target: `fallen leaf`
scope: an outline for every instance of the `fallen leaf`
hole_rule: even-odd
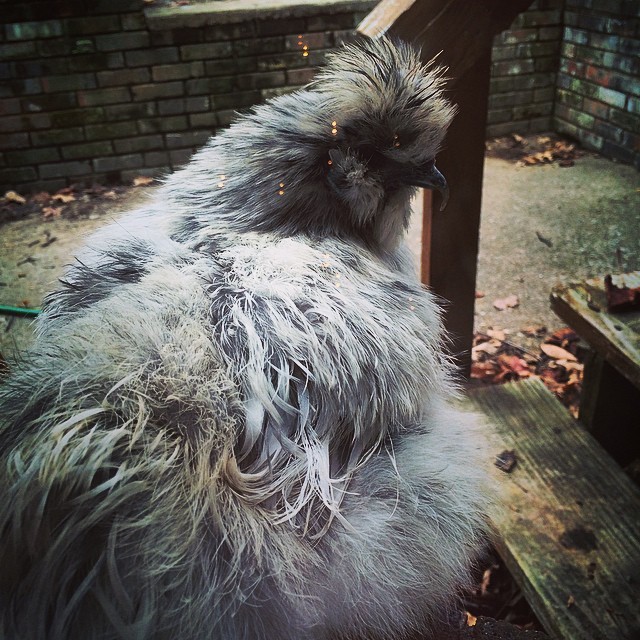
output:
[[[494,363],[490,361],[484,362],[472,362],[471,367],[471,377],[475,379],[482,380],[488,380],[494,378],[498,371],[497,367]]]
[[[493,300],[493,306],[497,309],[502,311],[508,308],[514,308],[519,306],[519,297],[515,295],[511,295],[504,298]]]
[[[75,196],[73,194],[69,193],[57,193],[51,197],[54,200],[65,204],[76,200]]]
[[[494,339],[499,341],[503,341],[506,340],[506,332],[502,330],[500,330],[488,329],[486,333],[490,337]]]
[[[145,176],[139,176],[133,179],[133,186],[146,186],[150,184],[154,181],[154,178]]]
[[[41,210],[45,218],[52,218],[59,217],[62,211],[62,207],[45,207]]]
[[[573,371],[582,372],[584,369],[584,365],[581,363],[564,359],[559,359],[555,362],[569,371]]]
[[[564,327],[554,332],[549,336],[545,342],[555,344],[567,346],[570,343],[579,340],[578,334],[572,329],[568,327]]]
[[[48,192],[44,191],[36,194],[31,197],[32,201],[37,203],[38,204],[44,204],[48,203],[51,199],[51,195]]]
[[[20,204],[26,204],[26,199],[15,191],[9,191],[5,193],[4,197],[6,200]]]
[[[510,473],[515,467],[517,463],[517,458],[514,450],[505,450],[496,456],[494,463],[495,466],[502,471],[506,473]]]
[[[495,355],[501,347],[501,343],[496,340],[491,340],[489,341],[483,342],[472,348],[472,358],[480,353],[485,353],[491,355]]]
[[[537,231],[536,230],[536,235],[539,240],[544,244],[549,247],[553,247],[553,242],[549,239],[545,237]]]
[[[556,345],[544,343],[540,345],[541,350],[549,357],[555,360],[577,361],[577,357],[565,349]]]
[[[523,378],[531,377],[531,372],[527,363],[521,358],[514,355],[502,354],[498,356],[498,362],[503,370],[498,378],[504,378],[509,373],[515,373],[518,377]]]
[[[470,627],[476,626],[477,622],[477,617],[476,617],[467,611],[465,611],[466,617],[466,625]]]
[[[531,337],[539,337],[543,335],[547,332],[547,327],[541,325],[539,326],[529,326],[521,329],[521,332],[525,335]]]
[[[567,608],[571,608],[575,603],[575,599],[573,595],[569,595],[568,599],[566,604]]]

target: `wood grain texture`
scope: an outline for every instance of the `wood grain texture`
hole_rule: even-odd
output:
[[[603,278],[597,278],[581,283],[555,287],[551,294],[551,305],[554,311],[566,322],[607,361],[611,364],[634,385],[640,389],[640,312],[611,313],[607,311],[606,297]]]
[[[487,438],[495,454],[508,450],[515,451],[519,463],[509,475],[496,470],[497,494],[490,516],[497,535],[497,546],[507,565],[521,586],[528,601],[550,634],[562,640],[638,640],[640,634],[640,491],[583,427],[576,422],[537,378],[521,382],[469,390],[467,405],[487,416]]]

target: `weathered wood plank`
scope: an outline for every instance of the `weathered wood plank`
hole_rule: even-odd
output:
[[[496,454],[506,449],[515,451],[519,463],[509,475],[497,471],[497,497],[490,516],[497,533],[497,546],[505,562],[520,584],[530,604],[549,633],[563,640],[630,640],[640,638],[640,491],[580,424],[574,420],[537,378],[522,382],[470,389],[467,403],[487,417],[487,438]]]
[[[606,360],[611,364],[634,385],[640,389],[640,312],[608,313],[603,278],[596,278],[583,283],[555,287],[551,294],[551,305],[554,311],[566,322]]]

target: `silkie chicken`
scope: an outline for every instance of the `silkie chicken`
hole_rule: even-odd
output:
[[[206,144],[185,168],[171,175],[144,206],[96,233],[67,270],[60,289],[47,297],[37,323],[35,343],[5,379],[0,400],[0,637],[14,640],[274,640],[401,639],[419,632],[426,638],[447,620],[482,545],[486,496],[475,418],[454,407],[457,385],[436,298],[420,284],[404,242],[412,195],[418,186],[448,191],[433,161],[455,111],[444,95],[442,69],[423,63],[413,48],[383,38],[342,47],[310,86],[256,107]]]

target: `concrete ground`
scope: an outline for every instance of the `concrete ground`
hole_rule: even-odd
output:
[[[476,300],[476,329],[498,328],[508,330],[516,344],[528,343],[520,330],[532,326],[545,326],[552,331],[563,324],[548,307],[549,292],[556,283],[574,281],[596,276],[640,269],[640,174],[634,169],[594,155],[576,158],[574,166],[564,168],[557,165],[518,166],[512,161],[488,157],[485,168],[477,289],[485,296]],[[520,306],[500,311],[494,308],[493,302],[511,295],[518,296]]]
[[[522,334],[522,329],[533,326],[545,326],[551,330],[563,325],[549,308],[548,295],[554,284],[612,272],[640,269],[640,175],[635,169],[592,155],[576,158],[575,166],[563,168],[556,165],[521,167],[513,161],[488,156],[486,161],[477,290],[485,295],[476,302],[476,329],[482,331],[490,328],[506,330],[512,342],[531,348],[531,339]],[[0,225],[0,304],[39,306],[44,293],[52,288],[64,264],[71,261],[74,249],[99,225],[108,222],[145,196],[144,189],[136,189],[112,202],[103,201],[90,214],[72,219],[61,217],[46,222],[39,213]],[[32,335],[30,320],[0,316],[0,353],[9,358],[27,345]],[[500,311],[494,308],[493,301],[511,295],[518,296],[520,306]],[[420,216],[415,216],[409,239],[418,255],[420,247]]]

